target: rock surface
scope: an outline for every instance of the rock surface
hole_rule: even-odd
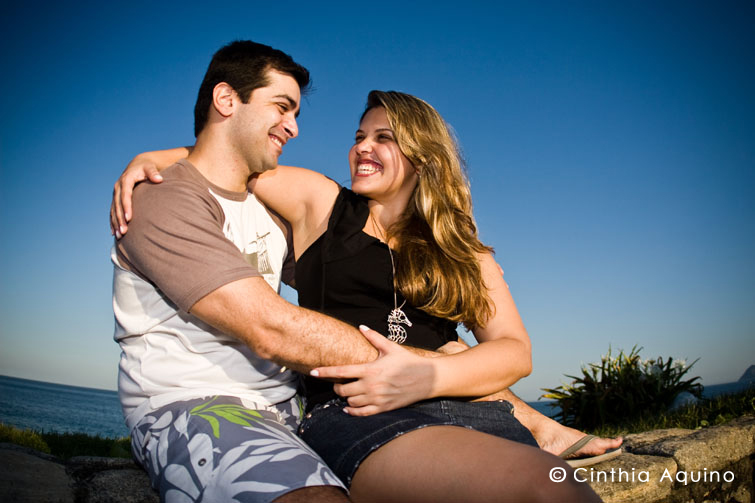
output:
[[[673,458],[680,470],[686,471],[721,470],[733,462],[747,457],[755,451],[755,421],[741,418],[725,425],[694,431],[685,436],[659,439],[654,443],[640,447],[632,448],[632,453],[668,457]]]
[[[739,382],[755,382],[755,365],[751,365],[743,374],[738,381]]]
[[[660,480],[667,469],[673,477],[676,473],[676,465],[672,459],[630,454],[626,452],[614,460],[597,465],[593,469],[579,474],[582,479],[587,479],[592,487],[601,497],[604,501],[613,503],[628,502],[645,502],[666,501],[672,491],[673,481]]]
[[[574,472],[579,479],[587,481],[607,503],[641,502],[646,503],[744,503],[753,501],[753,461],[755,457],[755,416],[745,416],[725,425],[699,430],[668,429],[628,435],[625,440],[623,453],[615,459]],[[158,494],[151,488],[146,473],[130,460],[117,458],[75,457],[64,463],[56,458],[24,447],[0,443],[0,502],[145,503],[159,503]]]
[[[753,461],[755,457],[755,416],[745,416],[724,425],[698,430],[668,429],[628,435],[625,440],[623,452],[618,458],[597,465],[580,473],[581,478],[586,478],[598,494],[608,503],[640,502],[647,503],[689,503],[694,502],[717,503],[751,503],[755,494],[753,487]]]
[[[74,486],[66,471],[65,466],[39,453],[9,444],[0,444],[0,501],[7,502],[74,502]]]
[[[0,502],[33,503],[159,503],[158,494],[151,488],[147,474],[131,460],[115,458],[91,457],[75,457],[64,463],[56,458],[25,447],[0,442]]]

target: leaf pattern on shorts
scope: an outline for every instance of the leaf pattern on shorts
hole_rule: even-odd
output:
[[[214,397],[212,400],[191,409],[190,415],[201,417],[209,422],[213,430],[213,434],[216,438],[220,438],[220,424],[216,416],[238,425],[249,427],[253,425],[250,422],[258,422],[262,417],[260,413],[254,410],[247,409],[240,405],[230,404],[226,404],[210,405],[218,397]]]
[[[340,481],[301,439],[297,437],[282,418],[295,416],[300,405],[299,400],[293,399],[271,411],[258,411],[247,409],[238,401],[228,403],[228,397],[214,397],[195,401],[184,408],[171,405],[144,417],[135,427],[132,433],[132,442],[135,456],[147,471],[154,487],[160,490],[162,500],[173,503],[194,502],[238,502],[256,498],[266,500],[274,493],[284,493],[300,486],[292,486],[289,472],[293,467],[304,479],[307,486],[330,485],[343,487]],[[224,433],[224,440],[219,439],[221,422]],[[205,420],[212,426],[212,432],[207,431]],[[262,467],[272,462],[270,469]]]
[[[253,450],[249,451],[256,455],[261,455],[272,454],[270,461],[273,462],[285,461],[293,458],[306,452],[316,457],[317,456],[312,449],[296,436],[292,440],[284,430],[278,430],[266,424],[262,423],[257,426],[256,431],[259,433],[264,433],[269,439],[256,439],[243,442],[239,445],[249,447]],[[297,448],[292,448],[291,441],[298,443]]]

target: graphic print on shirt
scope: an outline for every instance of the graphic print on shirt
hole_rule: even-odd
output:
[[[256,239],[245,246],[242,252],[246,261],[258,270],[263,276],[274,273],[268,252],[266,238],[270,235],[270,231],[262,235],[256,235]]]
[[[267,240],[272,239],[271,232],[262,230],[264,234],[254,233],[254,237],[246,236],[247,233],[239,232],[239,228],[234,231],[234,227],[231,220],[227,219],[223,227],[223,234],[231,241],[235,243],[242,253],[246,262],[256,269],[273,289],[277,289],[277,284],[278,278],[273,268],[273,264],[268,251],[268,245]],[[241,234],[241,240],[237,234]],[[242,247],[241,243],[245,243]]]
[[[242,200],[232,200],[220,196],[210,188],[210,192],[220,205],[223,212],[222,231],[224,236],[235,245],[242,254],[245,261],[258,272],[274,291],[278,291],[280,287],[280,275],[282,264],[282,259],[286,256],[287,250],[286,237],[281,229],[271,216],[267,209],[250,193]]]

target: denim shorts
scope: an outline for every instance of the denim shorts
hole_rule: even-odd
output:
[[[443,425],[460,426],[537,447],[534,437],[513,415],[513,406],[507,400],[475,402],[439,399],[420,402],[404,408],[364,417],[351,416],[342,411],[347,402],[341,397],[317,406],[306,415],[299,428],[299,433],[303,440],[319,454],[340,479],[350,486],[354,475],[360,463],[372,452],[391,440],[411,431],[428,426]]]

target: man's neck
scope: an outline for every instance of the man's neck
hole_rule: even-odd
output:
[[[205,178],[218,187],[235,192],[245,192],[250,174],[249,166],[221,142],[209,137],[200,136],[192,152],[187,158]]]

